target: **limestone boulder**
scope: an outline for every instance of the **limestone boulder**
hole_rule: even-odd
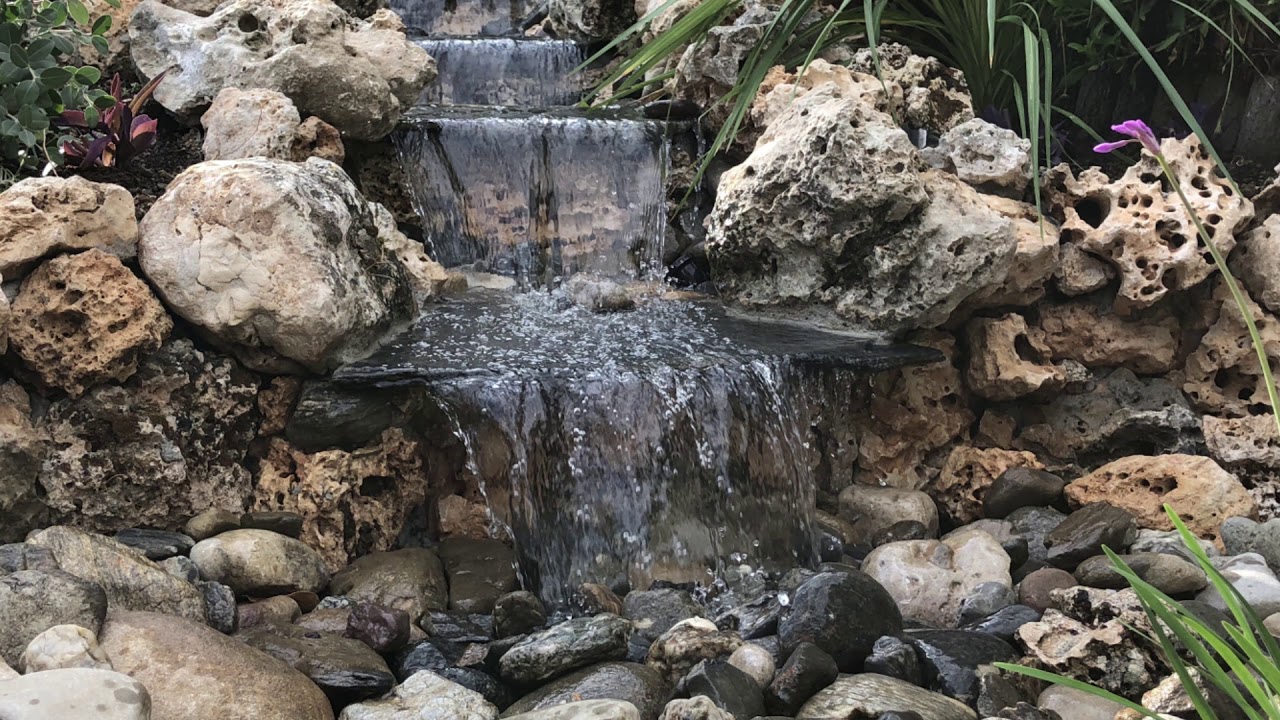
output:
[[[936,148],[931,148],[925,155],[931,165],[950,172],[984,193],[1007,196],[1016,199],[1021,198],[1031,180],[1030,150],[1031,142],[1011,130],[999,127],[979,118],[974,118],[955,126],[942,135]]]
[[[1178,454],[1156,456],[1135,456],[1118,460],[1068,484],[1065,491],[1068,501],[1076,507],[1102,501],[1130,512],[1141,527],[1168,531],[1174,527],[1162,508],[1170,504],[1197,537],[1217,539],[1221,522],[1232,516],[1255,517],[1257,513],[1255,502],[1236,477],[1207,457]]]
[[[307,118],[298,126],[291,145],[291,160],[302,162],[311,157],[317,157],[341,165],[346,160],[346,150],[339,129],[315,116]]]
[[[1012,400],[1034,394],[1046,395],[1061,389],[1066,382],[1065,373],[1051,362],[1051,349],[1031,332],[1024,317],[1016,313],[996,318],[980,317],[970,321],[964,329],[970,352],[966,378],[971,389],[979,396],[998,401]]]
[[[390,332],[406,325],[416,314],[404,267],[384,246],[371,208],[338,165],[314,157],[303,164],[264,158],[203,162],[180,173],[142,221],[139,257],[143,270],[172,310],[231,349],[249,366],[277,370],[300,368],[320,373],[367,353]]]
[[[389,253],[395,256],[404,269],[417,304],[422,305],[442,294],[449,277],[443,266],[429,256],[423,243],[409,238],[399,230],[392,215],[386,207],[376,203],[370,203],[378,233]]]
[[[34,673],[0,683],[0,715],[9,720],[75,720],[91,717],[95,720],[152,720],[154,716],[150,694],[145,686],[123,674],[103,669],[69,668]],[[91,714],[87,714],[87,708],[93,708]]]
[[[732,302],[755,311],[781,313],[833,325],[884,333],[938,326],[970,295],[1005,278],[1017,244],[1010,221],[989,208],[972,188],[950,175],[936,171],[922,172],[916,149],[894,119],[856,99],[815,90],[793,102],[764,133],[746,162],[723,173],[710,221],[707,247],[720,289]]]
[[[303,542],[265,529],[242,529],[229,531],[197,543],[190,552],[190,557],[204,579],[226,585],[239,595],[259,597],[297,592],[319,593],[329,585],[330,576],[320,556]]]
[[[1185,360],[1183,389],[1194,407],[1206,413],[1230,417],[1241,417],[1271,412],[1271,405],[1265,382],[1247,326],[1239,308],[1223,287],[1218,289],[1211,302],[1218,315],[1198,346]],[[1265,312],[1249,298],[1248,306],[1258,328],[1265,353],[1273,365],[1280,359],[1280,321]]]
[[[998,448],[984,449],[968,446],[958,446],[950,453],[933,488],[933,494],[957,524],[968,524],[983,517],[983,505],[987,491],[998,477],[1011,468],[1026,468],[1038,470],[1045,468],[1031,452],[1004,450]]]
[[[318,550],[332,572],[341,569],[353,558],[392,548],[411,517],[424,510],[429,482],[420,445],[397,428],[386,430],[376,442],[355,451],[327,450],[311,454],[303,453],[281,438],[273,438],[262,461],[253,498],[253,508],[261,510],[283,510],[297,513],[303,517],[302,540]]]
[[[850,536],[846,541],[852,544],[870,542],[875,536],[898,522],[911,521],[921,523],[930,535],[936,536],[939,528],[938,509],[930,496],[922,491],[855,483],[841,491],[839,498],[839,517],[851,523]]]
[[[1253,464],[1273,468],[1280,468],[1280,442],[1274,417],[1268,414],[1235,418],[1221,418],[1213,416],[1203,416],[1202,423],[1205,443],[1210,456],[1223,465]]]
[[[348,705],[340,714],[340,720],[392,720],[398,718],[416,718],[422,720],[443,720],[455,718],[462,720],[496,720],[499,716],[498,709],[479,693],[448,680],[430,671],[424,670],[414,673],[384,698]]]
[[[153,717],[189,720],[260,720],[264,718],[288,718],[298,720],[333,720],[334,714],[327,697],[307,677],[279,660],[204,625],[180,618],[152,612],[111,612],[100,636],[101,645],[116,669],[143,684],[151,694]]]
[[[1117,272],[1110,264],[1082,249],[1078,243],[1065,242],[1060,245],[1060,260],[1054,275],[1056,287],[1066,296],[1079,296],[1103,289],[1116,278]]]
[[[885,588],[898,604],[904,619],[918,621],[937,628],[953,628],[959,626],[962,602],[986,582],[1012,589],[1013,583],[1010,574],[1010,558],[996,538],[981,530],[966,529],[951,534],[941,540],[912,540],[892,542],[876,548],[864,561],[863,570]]]
[[[112,669],[109,659],[101,649],[94,632],[86,628],[71,624],[53,626],[37,635],[27,646],[22,655],[20,663],[25,673],[41,672],[49,670],[71,668]]]
[[[1259,224],[1237,238],[1237,245],[1228,263],[1232,270],[1248,290],[1249,294],[1271,312],[1280,312],[1280,213],[1265,217]]]
[[[95,248],[127,260],[137,256],[138,231],[133,198],[125,188],[115,185],[92,182],[74,175],[66,178],[53,177],[25,179],[0,194],[0,273],[6,281],[19,279],[43,259],[58,254]]]
[[[48,510],[37,481],[47,448],[48,433],[33,424],[30,398],[25,390],[11,379],[0,386],[0,543],[19,542],[31,530],[47,524]]]
[[[831,63],[816,57],[804,72],[787,72],[783,66],[772,67],[763,80],[749,113],[749,123],[738,136],[746,146],[753,147],[760,134],[786,112],[797,98],[816,92],[835,98],[852,98],[890,115],[901,112],[903,101],[902,88],[895,83],[882,83],[875,75],[856,72],[843,65]]]
[[[176,529],[188,518],[210,508],[243,510],[252,490],[252,475],[241,465],[257,424],[257,378],[230,359],[197,350],[189,340],[174,340],[142,361],[137,373],[122,386],[100,385],[79,398],[55,401],[41,426],[49,435],[49,449],[39,469],[39,482],[55,517],[102,533],[133,526]]]
[[[406,39],[402,30],[383,22],[356,20],[329,0],[289,0],[266,4],[243,0],[223,3],[206,18],[153,0],[143,0],[128,23],[133,60],[148,79],[174,67],[154,95],[157,102],[180,117],[194,121],[224,88],[260,88],[277,91],[288,97],[303,115],[314,115],[355,139],[375,140],[387,135],[436,72],[434,62],[424,50]]]
[[[1163,173],[1156,159],[1146,154],[1119,179],[1113,182],[1097,168],[1084,171],[1077,178],[1064,164],[1050,171],[1045,184],[1052,211],[1062,220],[1062,240],[1110,264],[1120,277],[1120,287],[1114,304],[1121,315],[1152,306],[1172,291],[1186,290],[1201,283],[1214,272],[1212,260],[1200,241],[1192,218],[1174,191],[1165,191]],[[1230,183],[1219,175],[1214,162],[1193,135],[1185,139],[1168,138],[1162,143],[1162,150],[1197,214],[1223,254],[1231,253],[1237,233],[1245,229],[1253,217],[1253,205],[1233,189]]]
[[[993,210],[1012,222],[1016,239],[1016,249],[1006,277],[1000,282],[978,291],[965,300],[955,313],[957,319],[967,318],[977,309],[992,307],[1032,305],[1045,295],[1047,283],[1060,264],[1058,227],[1046,219],[1043,223],[1041,215],[1033,205],[994,195],[980,195],[981,199]]]
[[[884,43],[878,47],[878,65],[869,48],[862,48],[855,53],[850,64],[853,69],[872,76],[882,75],[886,81],[902,87],[904,96],[902,117],[909,128],[926,130],[933,135],[940,135],[974,118],[971,97],[962,72],[946,65],[935,57],[915,55],[907,46],[896,43]]]
[[[1073,360],[1089,368],[1108,367],[1123,367],[1143,375],[1165,374],[1174,368],[1178,358],[1182,328],[1176,316],[1165,308],[1157,307],[1128,318],[1115,314],[1107,306],[1088,300],[1077,300],[1064,303],[1042,303],[1039,307],[1039,321],[1035,329],[1036,338],[1051,351],[1054,360]]]
[[[41,265],[25,279],[13,306],[8,338],[13,349],[46,385],[64,390],[74,397],[83,394],[89,387],[106,382],[127,380],[137,369],[140,358],[160,347],[172,329],[172,321],[148,286],[123,265],[118,258],[100,250],[92,249],[78,254],[55,257]]]
[[[205,160],[223,160],[253,157],[292,159],[293,144],[301,119],[297,109],[289,98],[277,91],[257,88],[245,90],[228,86],[218,93],[200,121],[205,131],[203,147]]]

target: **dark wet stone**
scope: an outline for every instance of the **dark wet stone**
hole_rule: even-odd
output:
[[[225,634],[231,634],[237,630],[237,607],[234,593],[228,586],[215,582],[202,582],[195,583],[205,603],[208,626]]]
[[[381,654],[393,653],[405,647],[408,643],[410,635],[410,626],[409,615],[405,611],[374,604],[363,603],[355,606],[348,615],[345,635],[350,638],[361,641],[375,651]]]
[[[395,685],[395,678],[382,658],[365,644],[356,640],[307,630],[292,624],[266,623],[236,634],[248,644],[284,662],[305,675],[324,691],[337,708],[386,693]]]
[[[1005,518],[1018,509],[1026,507],[1053,506],[1061,500],[1065,484],[1062,478],[1046,471],[1022,467],[1008,469],[996,478],[988,489],[983,500],[983,516],[989,518]]]
[[[702,115],[702,109],[697,103],[682,99],[665,99],[646,103],[641,110],[646,118],[664,120],[696,120]]]
[[[805,582],[796,592],[792,600],[790,614],[779,623],[779,639],[784,652],[789,652],[803,642],[812,642],[829,653],[843,672],[858,672],[878,637],[900,633],[903,627],[901,615],[896,603],[884,588],[868,575],[857,571],[850,573],[822,573]]]
[[[285,511],[256,511],[244,513],[240,519],[241,527],[271,531],[295,539],[300,537],[303,525],[303,519],[299,514]]]
[[[604,661],[626,658],[627,643],[632,627],[630,622],[617,616],[601,615],[570,620],[529,636],[509,650],[500,661],[501,677],[520,686],[530,686],[547,681],[576,669]]]
[[[364,446],[377,438],[394,421],[396,404],[390,401],[390,392],[367,387],[351,389],[326,381],[310,381],[303,385],[294,409],[286,423],[285,436],[293,444],[308,453],[331,449],[353,450]]]
[[[906,632],[907,640],[916,648],[922,663],[924,686],[970,705],[977,701],[978,691],[977,667],[997,662],[1014,662],[1018,657],[1017,651],[1007,643],[989,634],[963,630],[923,630]]]
[[[978,620],[989,616],[1003,608],[1013,604],[1015,597],[1013,589],[1000,582],[986,582],[976,587],[972,593],[961,600],[960,619],[962,623]]]
[[[922,674],[919,657],[913,645],[896,636],[885,636],[878,639],[873,647],[872,653],[864,663],[864,671],[901,679],[914,685],[922,685]]]
[[[730,609],[715,618],[716,625],[723,629],[737,630],[744,640],[751,640],[776,634],[780,618],[783,613],[783,608],[776,592],[766,592],[753,600]]]
[[[818,546],[820,559],[825,562],[839,562],[844,555],[844,550],[845,546],[843,540],[834,534],[819,527],[818,538]]]
[[[1013,644],[1016,632],[1022,625],[1040,620],[1042,616],[1041,612],[1025,605],[1010,605],[985,618],[980,619],[965,625],[962,629],[985,633],[997,637],[1006,642]]]
[[[511,690],[498,680],[484,672],[473,668],[466,668],[448,667],[435,673],[441,676],[480,694],[500,709],[507,707],[514,699]]]
[[[442,542],[436,550],[444,566],[449,585],[449,608],[455,612],[472,613],[491,613],[498,598],[517,589],[517,580],[514,567],[515,555],[511,549],[500,541],[463,538],[449,538]]]
[[[56,559],[49,549],[24,543],[0,544],[0,572],[10,573],[25,570],[32,570],[51,571],[60,569]]]
[[[786,658],[783,655],[777,635],[772,635],[751,640],[751,643],[760,647],[770,653],[773,657],[776,665],[781,665]]]
[[[446,610],[448,605],[447,583],[442,563],[432,550],[421,548],[404,548],[399,550],[371,553],[355,560],[345,568],[334,574],[331,580],[330,592],[353,600],[387,606],[406,611],[415,623],[430,610]]]
[[[705,611],[691,596],[687,590],[669,588],[632,592],[625,596],[623,616],[634,623],[636,634],[651,642],[681,621],[693,617],[705,617]]]
[[[763,695],[768,712],[784,715],[794,715],[807,700],[820,690],[835,681],[839,674],[839,669],[831,656],[812,642],[803,642],[796,647],[787,660],[777,672]]]
[[[500,661],[510,649],[518,644],[528,637],[527,635],[519,635],[495,640],[491,642],[486,646],[488,651],[486,658],[486,672],[496,677],[500,675]]]
[[[423,618],[420,624],[422,628],[429,636],[452,641],[458,643],[487,642],[493,639],[490,616],[472,615],[433,611]]]
[[[140,552],[149,559],[157,561],[180,555],[186,555],[195,544],[195,540],[189,536],[181,533],[159,530],[131,528],[115,532],[114,539],[122,544]]]
[[[1045,545],[1045,538],[1066,519],[1066,515],[1051,507],[1026,507],[1015,511],[1005,518],[1013,527],[1015,532],[1027,538],[1028,546],[1028,561],[1019,568],[1014,568],[1022,573],[1015,573],[1015,581],[1038,568],[1047,566],[1048,549]]]
[[[1010,568],[1018,568],[1024,565],[1030,558],[1030,552],[1029,541],[1027,537],[1022,535],[1015,535],[1001,540],[1001,547],[1010,556]]]
[[[496,601],[493,613],[494,631],[497,637],[501,638],[526,634],[546,624],[546,613],[543,604],[533,593],[526,591],[518,591],[502,596]]]
[[[71,624],[81,626],[97,634],[101,629],[108,605],[108,599],[104,589],[97,584],[60,571],[21,570],[0,578],[0,657],[12,667],[20,667],[19,661],[27,645],[35,636],[56,625]]]
[[[982,666],[977,669],[976,673],[978,680],[978,691],[975,705],[980,717],[992,717],[997,715],[1006,708],[1013,708],[1027,699],[1012,681],[996,668],[992,666]]]
[[[565,704],[577,700],[610,699],[631,702],[640,712],[641,718],[650,719],[659,716],[671,695],[671,688],[655,670],[644,665],[625,662],[607,662],[583,669],[554,681],[524,696],[509,707],[504,714],[513,715]]]
[[[918,713],[910,711],[893,711],[884,713],[877,716],[876,720],[928,720]]]
[[[1087,558],[1102,554],[1102,547],[1106,546],[1116,552],[1123,552],[1135,541],[1137,533],[1137,526],[1134,517],[1126,511],[1104,503],[1093,503],[1074,512],[1045,537],[1045,543],[1048,549],[1047,562],[1057,567],[1070,570]]]
[[[814,570],[806,568],[793,568],[784,575],[779,582],[779,590],[783,592],[793,593],[802,585],[818,573]]]
[[[923,523],[917,520],[901,520],[877,532],[871,539],[872,546],[877,547],[892,542],[907,540],[914,540],[927,539],[931,537],[930,529]]]
[[[408,647],[395,655],[392,662],[396,677],[402,681],[414,673],[423,670],[439,673],[453,664],[461,655],[461,648],[445,641],[424,640]]]
[[[702,695],[711,699],[714,704],[732,714],[736,720],[751,720],[765,712],[763,697],[760,687],[752,677],[742,670],[721,660],[704,660],[692,669],[681,683],[684,693],[692,697]]]

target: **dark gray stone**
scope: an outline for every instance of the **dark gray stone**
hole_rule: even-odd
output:
[[[1046,471],[1022,467],[1009,468],[998,476],[988,489],[983,499],[983,516],[987,518],[1007,518],[1013,511],[1024,507],[1049,506],[1057,504],[1061,499],[1065,484],[1062,478]]]
[[[820,690],[835,681],[839,674],[839,670],[834,659],[830,655],[813,643],[803,642],[798,645],[775,675],[774,679],[765,691],[764,698],[767,710],[775,714],[794,715],[807,700]]]
[[[35,636],[56,625],[70,624],[84,627],[96,634],[100,632],[108,607],[107,594],[99,585],[61,571],[20,570],[0,578],[0,657],[11,666],[20,668],[19,661],[27,645]]]
[[[1137,537],[1137,525],[1133,516],[1126,511],[1104,503],[1091,503],[1073,513],[1044,538],[1048,550],[1047,561],[1057,567],[1070,570],[1086,559],[1102,553],[1103,545],[1116,552],[1124,552]]]
[[[915,647],[897,636],[885,636],[878,639],[873,647],[872,653],[864,662],[864,671],[901,679],[914,685],[923,684],[919,657]]]
[[[694,667],[682,681],[683,691],[692,698],[701,695],[710,698],[715,705],[727,711],[737,720],[751,720],[765,712],[763,697],[760,687],[752,677],[742,670],[724,661],[704,660]]]
[[[498,680],[484,672],[473,668],[446,667],[436,672],[437,674],[469,689],[481,694],[487,700],[499,708],[506,708],[513,700],[511,690]]]
[[[850,573],[822,573],[805,582],[795,593],[789,615],[779,623],[779,639],[784,652],[790,652],[804,642],[811,642],[829,652],[843,672],[858,672],[878,637],[900,633],[903,627],[901,614],[895,601],[883,587],[868,575],[857,571]]]
[[[402,681],[417,671],[426,670],[440,674],[442,670],[451,667],[461,655],[461,648],[447,641],[424,640],[406,648],[395,656],[392,664],[397,678]]]
[[[430,612],[420,623],[421,628],[431,637],[459,643],[483,643],[494,639],[490,616],[440,612]]]
[[[365,387],[354,389],[323,381],[309,381],[303,385],[294,409],[286,423],[285,436],[293,444],[308,453],[335,448],[349,451],[365,446],[379,437],[384,430],[391,426],[397,415],[392,392]]]
[[[1000,582],[989,582],[981,584],[970,594],[961,600],[960,619],[962,623],[978,620],[989,616],[1014,602],[1015,598],[1013,589]]]
[[[933,535],[925,524],[916,520],[901,520],[877,532],[871,539],[871,546],[876,547],[892,542],[907,540],[929,539]]]
[[[600,615],[571,620],[531,635],[510,649],[501,660],[500,668],[503,679],[522,686],[530,686],[547,681],[576,669],[604,661],[623,659],[627,653],[627,643],[632,627],[630,621],[611,615]]]
[[[546,624],[546,612],[542,602],[533,593],[526,591],[518,591],[502,596],[496,601],[493,613],[495,634],[498,638],[502,638],[526,634]]]
[[[779,621],[783,613],[783,607],[776,592],[766,592],[752,600],[737,606],[714,618],[717,626],[723,629],[737,630],[744,640],[751,640],[776,634]]]
[[[451,538],[442,542],[436,551],[443,563],[449,586],[449,607],[452,611],[467,613],[491,613],[498,598],[517,589],[514,552],[504,544],[495,540],[483,540],[464,538]]]
[[[1260,523],[1245,517],[1234,517],[1224,520],[1220,529],[1222,543],[1228,555],[1235,555],[1251,552],[1261,555],[1273,571],[1280,571],[1280,518],[1274,518],[1264,523]]]
[[[38,570],[47,571],[58,570],[59,566],[53,554],[49,549],[24,543],[0,544],[0,572],[10,573],[25,570]]]
[[[285,511],[254,511],[245,513],[240,517],[240,526],[244,528],[267,530],[296,539],[300,537],[303,525],[303,517],[296,513]]]
[[[238,637],[251,646],[284,662],[305,675],[324,691],[337,708],[386,693],[395,685],[395,678],[381,657],[361,641],[313,631],[291,624],[267,622],[236,633]]]
[[[976,671],[978,682],[978,691],[975,705],[980,717],[994,717],[1007,708],[1013,708],[1027,700],[1011,680],[993,666],[980,666]]]
[[[1014,662],[1019,656],[1017,651],[1007,643],[989,634],[964,630],[907,630],[907,640],[916,648],[922,663],[924,686],[970,705],[977,701],[979,690],[977,671],[979,666],[1000,662]]]
[[[386,654],[397,652],[408,644],[410,633],[410,622],[408,613],[402,610],[368,603],[356,604],[348,615],[345,636],[360,641],[376,652]]]
[[[1015,633],[1022,625],[1040,620],[1042,616],[1041,612],[1025,605],[1009,605],[988,617],[980,619],[965,625],[962,629],[985,633],[995,636],[1008,643],[1014,644]]]
[[[159,562],[159,566],[174,577],[179,578],[190,583],[197,583],[200,579],[199,570],[191,560],[184,556],[175,556]]]
[[[624,662],[607,662],[583,669],[554,681],[524,696],[509,707],[504,714],[508,716],[561,705],[578,700],[609,699],[631,702],[640,712],[641,718],[650,719],[659,716],[671,695],[671,688],[657,671],[644,665]]]
[[[189,536],[181,533],[160,530],[140,529],[133,528],[118,531],[114,536],[115,540],[142,553],[149,559],[157,561],[180,555],[186,555],[195,544],[195,540]]]
[[[681,621],[693,617],[705,617],[705,611],[685,590],[671,589],[652,590],[632,592],[625,596],[623,616],[632,621],[635,626],[636,634],[651,642]]]
[[[208,625],[214,629],[225,634],[231,634],[237,630],[237,606],[234,592],[228,586],[215,582],[202,582],[195,583],[204,601]]]

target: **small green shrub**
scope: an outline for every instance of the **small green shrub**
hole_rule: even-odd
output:
[[[28,172],[47,164],[62,165],[60,146],[63,139],[53,123],[65,110],[80,110],[96,121],[99,109],[113,106],[114,100],[107,92],[92,87],[102,78],[98,68],[77,65],[76,58],[81,47],[92,46],[103,55],[109,50],[104,35],[111,26],[111,18],[104,15],[93,21],[81,0],[5,0],[0,18],[0,164],[7,166],[10,174]],[[119,0],[106,0],[118,8]]]

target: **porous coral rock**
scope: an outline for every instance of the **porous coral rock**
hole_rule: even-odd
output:
[[[933,495],[948,512],[957,525],[970,523],[982,517],[983,501],[987,490],[998,476],[1007,470],[1015,467],[1043,469],[1044,465],[1031,452],[961,446],[955,448],[948,457],[933,488]]]
[[[992,209],[1012,222],[1016,240],[1015,252],[1006,277],[1001,282],[979,290],[964,300],[953,317],[968,318],[974,310],[991,307],[1031,305],[1043,297],[1047,280],[1052,276],[1059,264],[1059,240],[1057,227],[1047,219],[1042,223],[1040,214],[1033,205],[993,195],[980,195],[981,199]]]
[[[93,386],[107,381],[122,381],[134,374],[142,357],[160,347],[172,329],[172,321],[149,287],[124,266],[118,258],[95,248],[78,254],[56,257],[44,263],[25,279],[13,305],[9,339],[14,350],[47,386],[60,388],[77,397]]]
[[[1115,309],[1123,314],[1154,305],[1171,291],[1190,289],[1207,279],[1214,271],[1212,259],[1197,234],[1195,222],[1176,194],[1169,188],[1156,159],[1146,154],[1115,183],[1095,167],[1075,176],[1065,164],[1049,171],[1046,187],[1052,210],[1062,218],[1062,239],[1110,263],[1120,275],[1121,281]],[[1167,138],[1160,147],[1201,221],[1222,253],[1230,253],[1235,244],[1235,235],[1253,219],[1253,206],[1217,173],[1216,165],[1193,135],[1185,139]]]
[[[156,101],[181,118],[194,120],[224,87],[264,88],[288,95],[302,115],[315,115],[356,139],[376,140],[390,133],[403,111],[415,102],[423,87],[436,75],[435,63],[423,49],[407,40],[389,10],[381,10],[368,22],[352,18],[329,0],[281,0],[269,3],[240,0],[225,1],[209,17],[200,17],[154,0],[143,0],[128,23],[133,60],[147,79],[169,70],[154,96]]]
[[[1213,416],[1203,416],[1202,423],[1205,443],[1211,457],[1223,464],[1229,466],[1244,463],[1256,464],[1280,469],[1280,442],[1274,417],[1269,414],[1236,418],[1221,418]]]
[[[42,259],[56,254],[96,248],[126,260],[134,258],[137,252],[138,230],[133,197],[121,186],[92,182],[75,175],[67,178],[52,177],[27,179],[17,183],[0,194],[0,272],[6,281],[20,279]]]
[[[1194,351],[1185,360],[1183,390],[1197,409],[1210,414],[1232,417],[1265,414],[1272,411],[1266,385],[1250,335],[1239,308],[1223,287],[1214,293],[1211,306],[1218,311],[1217,318]],[[1261,310],[1255,302],[1249,299],[1248,304],[1261,338],[1265,352],[1273,365],[1280,359],[1280,321]]]
[[[1280,213],[1268,217],[1255,227],[1238,237],[1236,247],[1231,257],[1229,265],[1251,296],[1272,312],[1280,312]]]
[[[962,180],[985,193],[1010,197],[1016,199],[1022,196],[1031,178],[1030,159],[1031,142],[1020,137],[1011,130],[999,127],[979,118],[973,118],[952,128],[942,135],[937,146],[921,153],[931,165],[955,174]]]
[[[442,265],[429,256],[423,243],[410,239],[399,230],[389,210],[380,204],[370,203],[375,225],[382,243],[386,250],[395,256],[404,268],[415,298],[419,304],[423,304],[441,294],[450,277]]]
[[[976,395],[998,401],[1010,400],[1037,393],[1045,394],[1061,389],[1065,382],[1063,372],[1052,364],[1049,347],[1040,341],[1039,337],[1029,332],[1026,321],[1021,315],[1009,314],[998,318],[975,318],[968,323],[965,334],[969,347],[969,358],[966,376],[969,386]]]
[[[302,162],[311,157],[317,157],[341,165],[346,157],[346,150],[339,131],[333,126],[317,117],[312,116],[305,119],[298,127],[291,144],[291,160]]]
[[[785,112],[797,98],[814,92],[823,93],[834,98],[856,98],[879,111],[892,115],[900,111],[903,101],[901,87],[894,83],[881,84],[875,76],[854,71],[843,65],[833,64],[817,57],[804,72],[789,72],[781,65],[770,69],[763,80],[749,113],[750,126],[744,129],[745,135],[739,134],[746,146],[753,147],[759,134]]]
[[[254,496],[254,509],[295,512],[303,516],[302,540],[319,552],[333,571],[340,569],[355,557],[392,548],[412,514],[423,511],[428,481],[418,443],[398,428],[385,430],[377,443],[355,451],[329,450],[308,455],[298,450],[282,439],[273,437],[261,465]]]
[[[1061,242],[1060,247],[1060,257],[1058,266],[1054,274],[1056,287],[1066,296],[1076,296],[1091,293],[1107,286],[1117,275],[1113,267],[1097,257],[1086,252],[1076,242]]]
[[[1173,525],[1163,508],[1167,504],[1175,510],[1193,533],[1200,537],[1216,538],[1222,521],[1232,516],[1257,517],[1257,506],[1237,478],[1208,457],[1179,454],[1156,456],[1133,456],[1110,463],[1068,484],[1064,493],[1074,507],[1103,502],[1130,512],[1141,527],[1160,530],[1173,530]]]
[[[44,524],[48,512],[37,484],[37,478],[48,440],[47,433],[33,426],[31,402],[27,392],[11,379],[0,386],[0,543],[19,542],[31,530]]]
[[[1156,308],[1128,318],[1117,315],[1103,304],[1088,300],[1077,300],[1063,303],[1043,303],[1038,307],[1039,320],[1034,331],[1035,338],[1048,347],[1054,360],[1072,359],[1088,367],[1124,367],[1138,374],[1151,375],[1167,373],[1175,367],[1182,329],[1177,317],[1164,308]]]
[[[905,45],[888,43],[878,47],[879,72],[870,49],[864,48],[856,51],[851,65],[853,69],[872,76],[882,75],[886,81],[899,85],[904,90],[904,110],[903,119],[909,127],[923,129],[935,134],[944,133],[974,117],[971,98],[962,73],[958,70],[948,67],[936,58],[915,55]]]

